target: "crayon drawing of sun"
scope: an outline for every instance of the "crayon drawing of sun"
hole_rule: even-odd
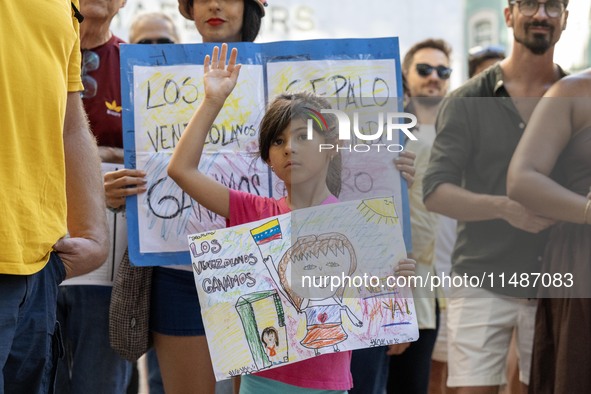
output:
[[[358,205],[357,210],[365,217],[368,222],[372,222],[378,224],[385,224],[392,225],[398,223],[398,216],[397,216],[393,200],[390,198],[378,198],[374,199],[368,199],[364,200]]]

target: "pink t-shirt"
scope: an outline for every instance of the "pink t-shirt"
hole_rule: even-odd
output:
[[[349,390],[353,385],[352,375],[350,371],[351,351],[326,354],[280,367],[256,373],[256,375],[262,377],[305,388],[329,390]],[[227,226],[234,226],[290,212],[290,209],[284,197],[279,200],[263,197],[240,191],[230,190],[230,214],[227,221]],[[323,201],[321,205],[339,202],[333,195]]]

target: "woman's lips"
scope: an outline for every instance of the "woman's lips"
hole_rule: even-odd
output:
[[[224,23],[225,22],[223,19],[217,18],[210,18],[205,22],[212,26],[218,26]]]

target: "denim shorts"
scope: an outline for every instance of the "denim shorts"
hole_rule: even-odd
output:
[[[150,330],[160,334],[175,336],[203,336],[205,333],[193,272],[159,267],[155,267],[153,272],[152,283],[150,318]]]
[[[0,376],[0,392],[15,393],[53,393],[53,388],[58,357],[63,354],[59,326],[56,321],[56,312],[58,285],[64,280],[66,273],[64,264],[56,253],[52,253],[48,262],[42,270],[32,275],[14,275],[0,274],[0,362],[3,372]]]

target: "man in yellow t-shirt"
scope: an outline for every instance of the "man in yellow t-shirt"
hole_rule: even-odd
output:
[[[108,242],[100,164],[95,143],[89,131],[79,93],[81,88],[77,1],[57,0],[50,2],[0,2],[0,11],[3,21],[0,27],[0,120],[3,138],[0,150],[0,325],[0,385],[5,392],[40,393],[51,391],[56,344],[52,343],[56,324],[57,285],[65,278],[85,273],[99,266],[106,259]]]

